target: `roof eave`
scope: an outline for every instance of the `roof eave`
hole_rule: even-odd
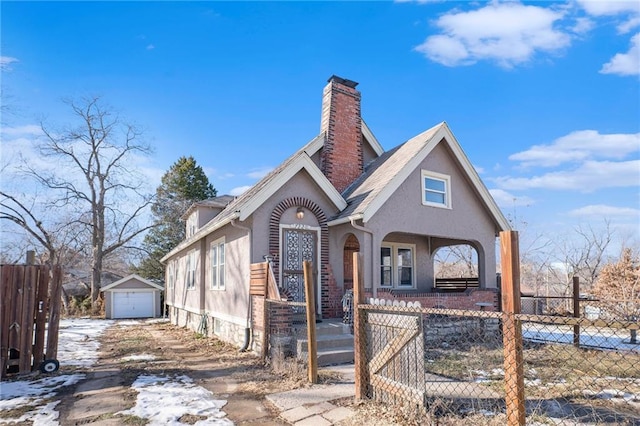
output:
[[[362,121],[361,132],[368,142],[371,147],[378,156],[382,155],[385,151],[373,133],[363,119]]]
[[[240,215],[239,212],[235,212],[224,218],[224,220],[215,223],[215,219],[207,224],[202,228],[196,232],[193,236],[185,240],[160,259],[160,262],[164,263],[172,257],[179,252],[183,250],[204,237],[208,235],[212,232],[228,224],[234,219],[238,219]]]
[[[268,183],[240,209],[239,218],[242,221],[246,220],[253,213],[278,190],[296,174],[303,169],[307,171],[316,184],[320,187],[338,210],[341,211],[345,209],[347,204],[342,196],[329,181],[305,152],[298,154],[298,157],[293,161],[272,180]]]
[[[137,274],[132,274],[122,278],[121,279],[101,288],[100,291],[105,291],[110,289],[116,287],[121,284],[132,279],[136,279],[146,284],[159,290],[164,290],[164,287],[140,276]]]

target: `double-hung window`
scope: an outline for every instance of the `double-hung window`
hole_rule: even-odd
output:
[[[422,170],[422,204],[430,206],[446,208],[451,208],[451,197],[450,178],[448,175]]]
[[[415,288],[415,258],[415,246],[408,244],[386,244],[381,247],[381,264],[380,269],[381,275],[381,279],[380,283],[382,287],[411,288]]]
[[[174,288],[176,272],[176,261],[171,261],[168,266],[167,271],[167,288],[170,289]]]
[[[210,248],[211,279],[210,289],[224,290],[225,286],[225,246],[224,239],[212,242]]]
[[[186,270],[187,274],[186,279],[186,285],[187,289],[195,289],[195,278],[197,262],[197,257],[198,253],[196,249],[187,254],[186,259]]]

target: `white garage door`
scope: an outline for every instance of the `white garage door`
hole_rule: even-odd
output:
[[[114,292],[112,298],[113,318],[146,318],[155,316],[153,308],[154,304],[154,295],[152,291],[150,292]]]

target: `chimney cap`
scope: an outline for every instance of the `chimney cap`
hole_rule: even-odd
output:
[[[355,88],[359,83],[354,81],[342,78],[335,75],[332,75],[328,80],[329,83],[334,82],[344,85],[351,88]]]

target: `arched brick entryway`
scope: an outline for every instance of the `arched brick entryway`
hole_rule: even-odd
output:
[[[279,203],[273,210],[271,214],[269,226],[269,252],[274,257],[272,266],[276,277],[280,276],[281,259],[277,258],[280,251],[280,226],[283,213],[291,207],[302,207],[312,213],[316,218],[320,227],[320,265],[319,269],[320,277],[320,300],[322,316],[326,318],[334,317],[336,315],[329,303],[329,285],[328,281],[329,273],[329,238],[328,233],[327,218],[323,210],[314,202],[304,197],[290,197]]]

